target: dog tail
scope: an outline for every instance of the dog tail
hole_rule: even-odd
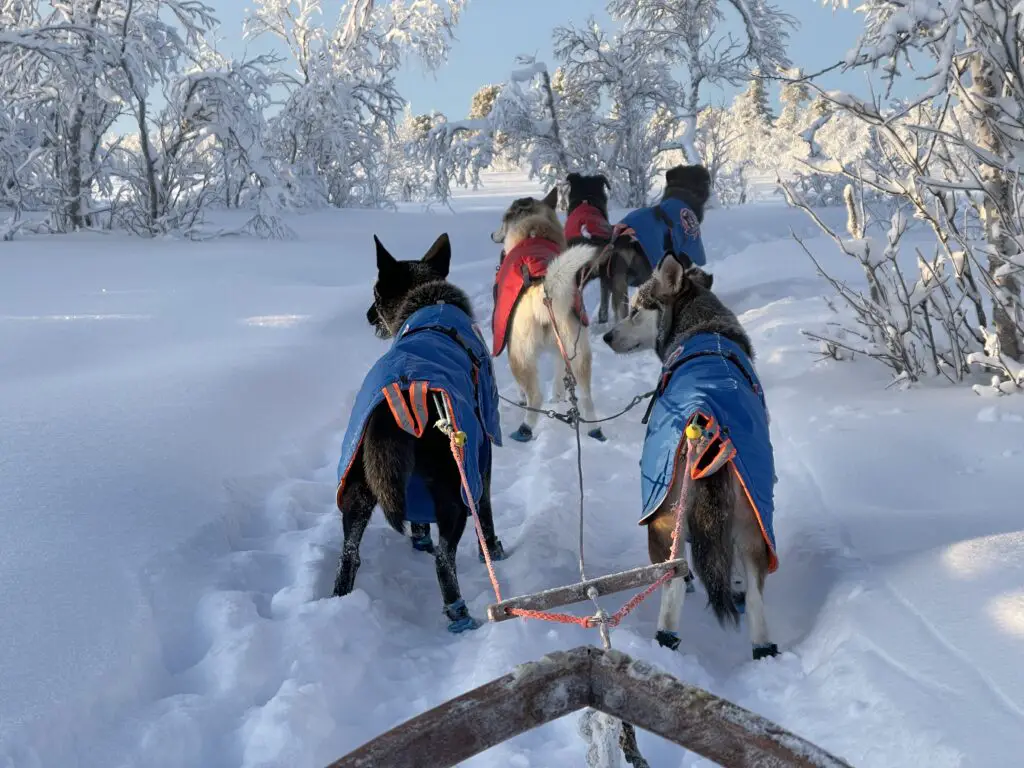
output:
[[[386,520],[393,529],[405,535],[406,503],[406,486],[415,466],[414,437],[400,428],[387,408],[381,403],[368,419],[363,439],[363,459],[365,476],[370,489],[384,513]]]
[[[557,317],[563,317],[572,310],[580,287],[591,272],[596,272],[610,255],[603,247],[587,244],[577,244],[560,253],[549,265],[544,281],[545,288],[552,301],[552,305]]]
[[[695,569],[708,595],[708,602],[720,624],[724,626],[728,622],[735,626],[739,624],[739,614],[732,595],[731,578],[734,549],[732,541],[733,512],[735,492],[729,471],[719,470],[709,477],[696,480],[691,488],[694,497],[687,510],[692,554]]]

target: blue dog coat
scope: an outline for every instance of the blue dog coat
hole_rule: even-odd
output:
[[[770,551],[769,573],[778,567],[773,525],[774,464],[767,409],[761,385],[750,360],[739,345],[719,334],[704,333],[685,339],[666,360],[650,415],[641,460],[642,525],[659,508],[672,484],[677,466],[685,466],[684,430],[698,413],[707,423],[704,428],[714,437],[705,455],[715,446],[732,454],[729,461],[735,471],[758,518],[762,532]],[[690,477],[698,480],[706,469],[703,455],[695,461]]]
[[[667,198],[654,207],[640,208],[630,213],[620,222],[632,229],[652,267],[656,267],[668,250],[675,254],[685,254],[694,265],[703,266],[707,263],[701,237],[700,224],[695,211],[683,201],[673,198]],[[671,241],[665,240],[670,233]]]
[[[340,507],[348,473],[358,453],[369,415],[385,400],[400,427],[418,437],[430,428],[428,402],[429,393],[440,393],[449,406],[457,429],[465,432],[464,464],[474,502],[479,503],[483,486],[483,474],[490,465],[491,443],[501,446],[497,387],[487,345],[479,329],[465,312],[454,305],[440,303],[420,309],[409,318],[397,334],[390,349],[370,369],[356,398],[343,441],[338,470],[337,500]],[[435,509],[422,477],[414,474],[406,490],[406,517],[410,522],[425,523],[436,522]],[[464,488],[461,497],[468,504]]]

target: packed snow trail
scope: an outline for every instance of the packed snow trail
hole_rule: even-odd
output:
[[[487,331],[497,250],[488,237],[509,199],[536,189],[498,174],[484,194],[460,197],[455,215],[348,211],[295,218],[299,243],[134,241],[85,237],[15,241],[0,256],[14,280],[0,286],[2,359],[15,361],[0,384],[0,479],[3,501],[5,616],[0,678],[0,766],[320,767],[396,724],[550,651],[598,641],[596,631],[532,621],[509,621],[454,638],[445,630],[433,564],[376,516],[363,541],[355,592],[343,599],[329,598],[342,534],[334,504],[335,468],[348,411],[367,367],[385,348],[366,324],[374,232],[400,258],[417,258],[443,230],[453,237],[452,281],[467,290]],[[765,586],[769,622],[782,657],[751,663],[745,632],[724,632],[705,609],[702,590],[685,604],[681,651],[673,654],[653,643],[658,600],[649,600],[612,633],[613,646],[750,708],[859,766],[983,766],[1016,764],[1024,743],[1024,530],[1019,473],[1024,406],[1019,399],[981,400],[964,390],[886,391],[884,371],[868,363],[822,362],[798,331],[827,321],[823,285],[788,234],[814,232],[800,213],[766,204],[710,212],[704,230],[716,291],[750,331],[771,412],[777,464],[776,523],[781,566]],[[493,497],[497,527],[511,557],[495,566],[508,596],[577,581],[576,453],[571,429],[544,419],[533,442],[496,450]],[[637,523],[642,407],[605,426],[608,443],[583,440],[588,576],[646,564],[646,536]],[[496,747],[465,765],[545,768],[582,763],[584,748],[574,715]],[[617,358],[595,335],[594,388],[598,416],[614,413],[655,380],[654,354]],[[493,594],[468,530],[459,553],[460,582],[473,614],[482,618]],[[640,748],[654,766],[698,765],[703,761],[641,731]],[[503,393],[516,394],[504,356],[495,365]],[[808,242],[843,272],[830,240]],[[503,405],[503,430],[514,430],[522,415]],[[614,611],[629,594],[601,600]],[[554,358],[542,368],[550,386]]]

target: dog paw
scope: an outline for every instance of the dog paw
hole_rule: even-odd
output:
[[[445,606],[444,613],[450,621],[447,628],[450,633],[457,634],[467,631],[475,630],[482,626],[481,622],[470,615],[468,609],[465,604],[464,600],[461,599],[452,604]]]
[[[528,442],[532,439],[533,435],[532,429],[531,429],[525,424],[521,424],[519,428],[509,435],[510,439],[524,443]]]
[[[501,541],[496,539],[494,543],[488,545],[490,557],[492,561],[501,561],[506,559],[507,555]],[[484,557],[483,550],[478,547],[478,557],[481,562],[486,562]]]
[[[680,639],[677,633],[667,630],[659,630],[656,634],[656,639],[659,645],[673,651],[677,650],[680,644]]]
[[[753,658],[755,661],[770,657],[774,657],[779,655],[778,646],[774,643],[764,644],[753,646]]]
[[[411,537],[412,548],[416,551],[434,554],[435,550],[432,540],[429,534],[419,537]]]
[[[600,427],[589,431],[588,436],[600,442],[606,442],[607,438]]]
[[[692,573],[688,573],[686,577],[684,577],[685,587],[686,594],[693,594],[696,592],[695,585],[695,581]]]
[[[732,595],[732,599],[739,614],[745,614],[745,605],[746,597],[745,592],[734,592]]]

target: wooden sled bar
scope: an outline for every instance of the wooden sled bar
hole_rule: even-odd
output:
[[[554,588],[537,593],[511,598],[488,606],[488,617],[491,622],[498,622],[516,618],[507,609],[546,610],[588,600],[588,590],[592,587],[597,590],[598,596],[648,586],[656,581],[669,571],[674,571],[677,577],[684,577],[689,573],[685,557],[654,565],[645,566],[622,572],[599,577],[572,585]]]
[[[623,653],[582,646],[569,651],[550,654],[539,661],[522,665],[512,673],[486,684],[403,723],[328,766],[336,768],[449,768],[513,737],[586,707],[593,708],[650,732],[728,768],[850,768],[849,764],[764,718],[705,691],[682,682],[642,661],[635,661]]]

